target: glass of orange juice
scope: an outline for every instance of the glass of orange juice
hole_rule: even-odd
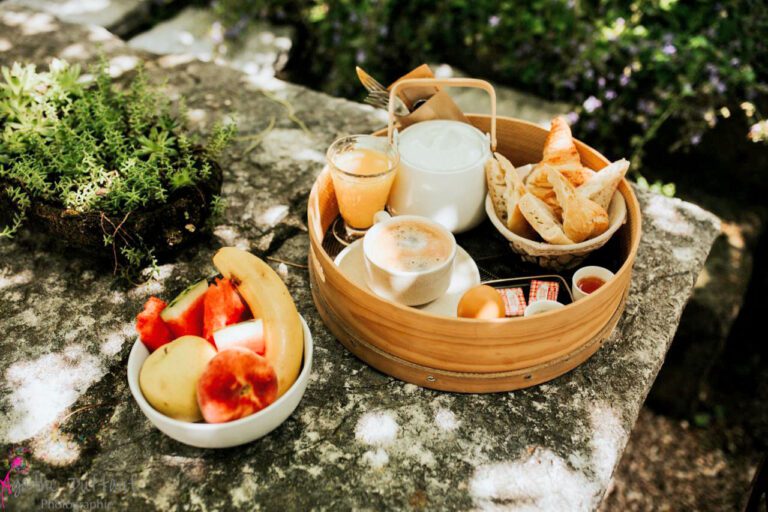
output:
[[[337,221],[333,229],[334,235],[343,243],[347,244],[365,234],[366,230],[372,226],[374,214],[384,209],[399,165],[399,155],[396,148],[386,138],[369,135],[353,135],[340,138],[331,145],[327,153],[327,161],[332,174],[332,179],[343,225]]]

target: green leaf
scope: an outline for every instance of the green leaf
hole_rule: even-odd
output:
[[[693,418],[693,421],[696,426],[700,428],[707,428],[711,423],[711,418],[710,414],[701,412],[703,413],[696,413]]]

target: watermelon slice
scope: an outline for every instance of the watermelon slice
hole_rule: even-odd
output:
[[[244,317],[248,309],[230,280],[217,278],[215,282],[209,286],[208,290],[205,296],[204,306],[203,327],[203,336],[212,343],[214,343],[213,333],[222,328],[240,322]]]
[[[138,314],[136,320],[136,328],[142,341],[150,352],[152,352],[161,346],[172,341],[174,337],[171,331],[161,317],[161,313],[166,307],[166,303],[162,300],[156,297],[150,297],[145,304],[143,311]]]
[[[161,317],[171,330],[175,337],[180,337],[186,335],[191,335],[200,336],[203,331],[203,322],[204,300],[208,287],[207,279],[203,279],[190,286],[179,294],[161,313]]]
[[[251,350],[259,355],[263,355],[265,351],[265,342],[263,321],[260,319],[237,323],[217,330],[213,334],[213,338],[218,352],[235,347],[242,347]]]

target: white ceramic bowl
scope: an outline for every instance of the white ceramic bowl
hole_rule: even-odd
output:
[[[145,359],[149,356],[149,352],[138,338],[135,343],[129,356],[127,370],[129,387],[138,406],[151,423],[168,436],[180,442],[191,446],[203,448],[227,448],[247,443],[261,438],[282,424],[295,410],[304,394],[311,372],[313,352],[313,340],[306,321],[302,318],[304,344],[303,367],[297,379],[286,393],[266,408],[252,415],[231,422],[215,424],[186,422],[173,419],[155,410],[144,397],[139,387],[139,373]]]
[[[488,216],[496,229],[509,241],[511,249],[522,257],[524,261],[537,264],[542,267],[558,271],[577,267],[592,252],[602,247],[626,221],[627,213],[626,202],[622,194],[617,191],[614,195],[608,209],[609,221],[609,228],[599,236],[579,243],[564,245],[558,245],[528,239],[511,232],[496,214],[490,195],[486,195],[485,209]]]

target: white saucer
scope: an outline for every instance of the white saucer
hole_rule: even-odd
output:
[[[478,267],[475,262],[463,248],[457,246],[457,250],[453,275],[448,289],[444,295],[432,302],[415,308],[432,314],[451,317],[457,317],[457,307],[460,299],[466,290],[481,283]],[[335,259],[335,263],[346,277],[359,287],[369,290],[365,280],[365,265],[361,239],[356,241],[344,249]]]

